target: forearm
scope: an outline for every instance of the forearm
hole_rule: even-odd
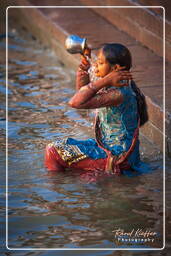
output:
[[[78,108],[82,108],[82,105],[86,103],[92,98],[94,97],[99,90],[108,85],[108,80],[105,78],[103,78],[94,82],[84,86],[79,89],[76,93],[71,99],[69,102],[69,104],[71,107]]]
[[[77,91],[82,87],[86,85],[90,82],[89,74],[88,71],[90,67],[90,63],[89,62],[85,56],[81,56],[82,61],[81,62],[78,68],[78,70],[76,76],[76,91]]]
[[[83,106],[86,102],[88,104],[89,101],[95,96],[98,91],[105,87],[109,86],[109,85],[117,87],[121,87],[129,85],[127,84],[129,83],[121,84],[118,82],[125,79],[126,80],[132,79],[132,77],[129,71],[113,71],[109,73],[109,74],[102,78],[92,83],[90,83],[81,87],[72,98],[69,102],[69,104],[71,107],[78,108],[83,108]]]
[[[113,106],[117,106],[123,102],[123,96],[120,90],[116,89],[110,89],[109,91],[105,91],[99,92],[97,93],[84,103],[81,104],[75,103],[72,105],[71,106],[78,109],[92,109],[104,107]]]
[[[78,69],[76,77],[76,91],[77,91],[82,87],[88,84],[90,81],[89,75],[87,71],[79,71]]]

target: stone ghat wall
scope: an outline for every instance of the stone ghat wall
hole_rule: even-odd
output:
[[[163,16],[165,10],[166,17],[165,21],[166,31],[166,59],[171,61],[171,15],[169,11],[171,10],[170,1],[163,1],[155,0],[157,1],[141,0],[121,0],[109,0],[105,1],[101,0],[81,0],[82,4],[89,6],[118,6],[126,6],[126,8],[109,8],[107,9],[103,8],[93,9],[95,11],[121,30],[125,31],[127,33],[134,38],[155,52],[158,56],[163,56]],[[151,6],[151,8],[141,8],[144,6]]]

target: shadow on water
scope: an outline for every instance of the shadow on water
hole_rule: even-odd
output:
[[[8,82],[8,109],[9,113],[8,132],[9,139],[8,148],[8,165],[9,227],[9,247],[14,248],[107,248],[126,247],[155,248],[162,247],[163,223],[163,178],[163,162],[161,153],[141,135],[141,157],[152,165],[153,172],[137,177],[107,177],[94,183],[87,184],[78,178],[78,175],[71,172],[60,173],[56,174],[47,172],[43,165],[43,151],[46,144],[58,137],[64,138],[68,136],[85,139],[93,135],[92,127],[93,113],[86,110],[78,111],[67,106],[67,102],[74,92],[74,72],[65,67],[52,51],[43,48],[27,34],[12,32],[9,39]],[[136,243],[126,242],[120,242],[112,231],[120,228],[127,232],[139,230],[145,231],[150,230],[157,233],[152,241]],[[4,169],[3,158],[6,154],[3,150],[5,143],[4,139],[5,129],[5,65],[1,64],[0,83],[1,115],[0,119],[1,145],[1,165]],[[56,253],[32,252],[24,255],[57,255]],[[112,255],[111,251],[94,252],[91,255]],[[4,193],[4,184],[1,188],[1,208],[3,211]],[[0,52],[5,51],[4,39],[0,44]],[[23,255],[19,252],[9,252],[9,255]],[[60,255],[71,255],[71,252],[61,252]],[[81,251],[82,255],[89,255],[89,251]],[[73,255],[80,255],[76,250]],[[133,255],[133,253],[129,252],[125,255]],[[124,255],[118,252],[114,255]],[[170,172],[166,177],[170,179]],[[0,219],[3,221],[4,215]]]

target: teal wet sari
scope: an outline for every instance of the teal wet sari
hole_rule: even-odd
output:
[[[95,131],[98,129],[100,132],[101,136],[97,138],[97,133],[96,135],[96,139],[92,138],[85,140],[77,140],[72,138],[68,138],[65,140],[58,140],[52,144],[56,147],[56,149],[62,150],[71,162],[74,163],[86,158],[90,158],[95,160],[108,157],[106,151],[110,152],[114,156],[119,157],[128,151],[131,146],[134,137],[134,133],[138,126],[138,121],[139,117],[138,113],[136,96],[131,87],[126,85],[125,87],[117,88],[122,93],[123,97],[123,102],[118,106],[112,106],[108,107],[98,108],[97,113],[98,125],[97,123]],[[139,139],[136,139],[136,143],[133,150],[129,156],[128,156],[127,160],[132,169],[139,172],[143,172],[147,170],[148,166],[144,163],[140,161],[139,146]],[[105,90],[110,90],[115,87],[110,87]],[[99,139],[102,147],[98,145]]]

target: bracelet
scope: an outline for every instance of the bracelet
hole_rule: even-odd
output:
[[[94,92],[97,92],[97,88],[95,87],[93,83],[90,83],[86,86]]]

